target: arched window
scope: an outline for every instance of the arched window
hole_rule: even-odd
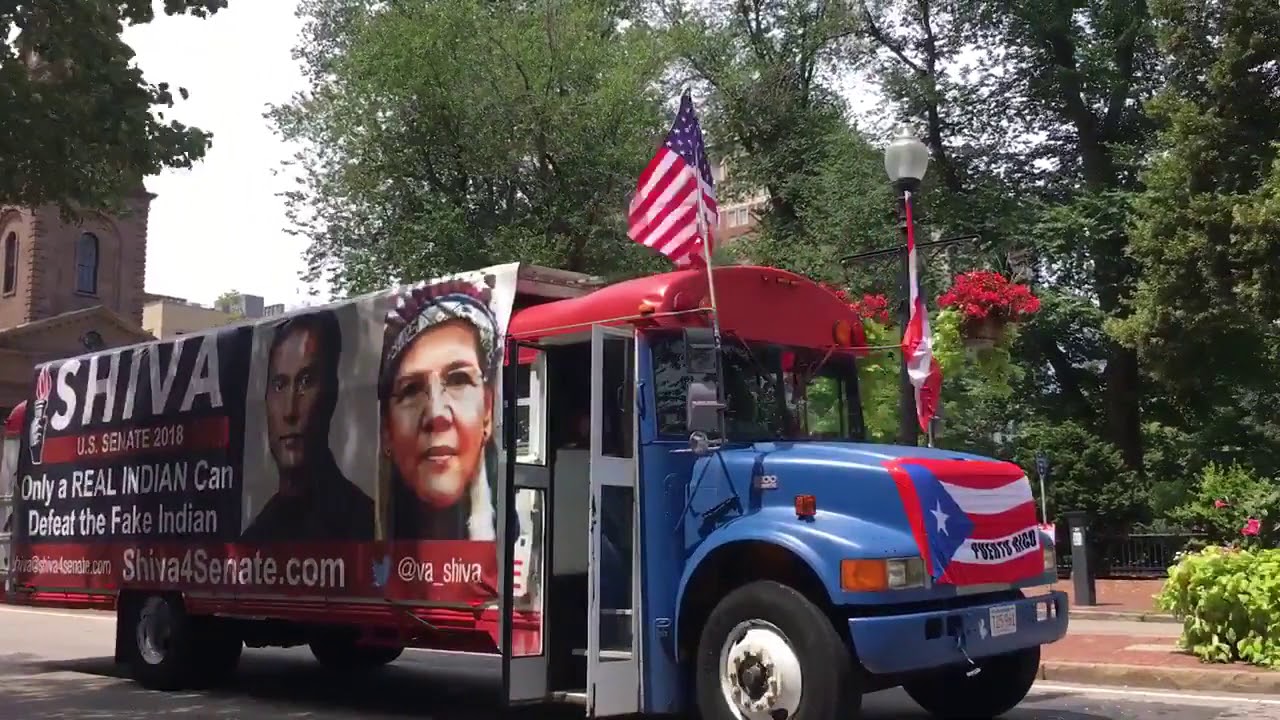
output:
[[[10,232],[5,238],[3,250],[4,254],[3,281],[3,294],[9,294],[15,292],[18,266],[18,239],[16,233]]]
[[[75,290],[80,293],[89,294],[96,294],[99,258],[99,240],[94,234],[86,232],[82,234],[77,242],[75,253],[76,267]]]

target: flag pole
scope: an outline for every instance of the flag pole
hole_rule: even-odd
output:
[[[727,430],[724,409],[726,405],[722,356],[723,348],[717,296],[715,285],[710,246],[710,230],[707,224],[705,202],[701,185],[702,141],[694,144],[695,161],[693,170],[697,203],[697,226],[702,248],[708,283],[708,291],[711,308],[711,321],[716,362],[716,377],[717,403],[721,409],[719,413],[719,442],[727,442]]]
[[[714,343],[718,354],[721,348],[721,334],[718,313],[718,302],[715,287],[710,248],[710,233],[706,221],[705,201],[702,192],[699,166],[702,158],[695,155],[696,161],[694,171],[697,184],[696,191],[698,215],[697,225],[707,272],[709,296],[711,306]]]

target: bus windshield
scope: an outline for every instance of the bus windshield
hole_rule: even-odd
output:
[[[803,348],[757,342],[744,342],[732,336],[724,337],[722,361],[725,375],[726,430],[731,441],[863,440],[864,436],[855,361],[849,350]],[[687,387],[692,380],[714,381],[713,374],[689,370],[681,334],[665,335],[652,345],[660,435],[687,437],[684,406]]]

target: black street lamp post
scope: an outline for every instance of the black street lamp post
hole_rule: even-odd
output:
[[[895,138],[885,151],[885,168],[895,190],[902,244],[850,255],[841,259],[842,264],[897,255],[901,257],[899,280],[901,301],[898,305],[898,324],[904,334],[910,315],[909,257],[906,234],[908,230],[906,212],[909,192],[913,198],[927,170],[930,155],[927,147],[904,128],[900,128]],[[910,381],[906,356],[902,356],[900,366],[899,395],[900,415],[898,444],[917,445],[919,433],[913,386]],[[980,241],[980,235],[970,234],[954,237],[914,243],[917,250],[946,246],[961,242]]]
[[[897,135],[885,151],[884,166],[895,190],[903,248],[899,283],[901,295],[898,314],[900,328],[905,332],[910,316],[909,255],[906,251],[907,235],[911,230],[908,225],[907,206],[924,177],[928,168],[930,154],[924,143],[903,128],[899,128]],[[898,444],[914,446],[918,444],[918,420],[913,387],[910,381],[906,356],[903,352],[900,365],[899,396],[900,414]]]

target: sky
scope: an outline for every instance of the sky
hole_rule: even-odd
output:
[[[289,174],[272,175],[292,153],[261,116],[269,103],[281,103],[306,86],[298,64],[290,56],[302,23],[294,16],[295,0],[237,0],[209,19],[160,16],[150,24],[126,29],[124,39],[136,52],[135,60],[149,83],[166,82],[189,89],[190,97],[165,113],[169,117],[214,133],[213,146],[204,159],[189,170],[168,170],[146,181],[147,189],[156,194],[149,217],[146,284],[149,292],[175,296],[208,305],[223,292],[232,290],[264,296],[266,303],[304,304],[306,285],[300,279],[306,240],[287,234],[284,201],[275,195],[292,183]]]

